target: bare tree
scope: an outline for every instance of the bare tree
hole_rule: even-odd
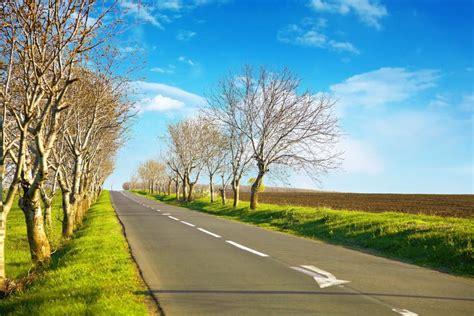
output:
[[[245,95],[241,85],[231,74],[221,80],[214,94],[208,100],[208,106],[203,110],[205,114],[213,120],[225,138],[226,142],[225,146],[228,152],[228,157],[231,168],[232,177],[231,182],[233,193],[233,208],[237,207],[239,203],[240,183],[243,176],[248,172],[252,158],[252,149],[249,139],[243,131],[249,128],[244,127],[247,122],[243,111],[239,111],[237,106],[245,99]]]
[[[1,28],[0,35],[1,42],[2,80],[1,145],[2,149],[0,165],[3,186],[5,165],[10,163],[13,167],[7,190],[6,199],[2,202],[0,210],[0,287],[4,288],[5,283],[3,250],[5,231],[5,221],[18,187],[21,186],[20,206],[25,215],[29,245],[32,259],[39,264],[50,259],[50,246],[45,233],[44,222],[41,206],[41,192],[49,178],[50,167],[49,160],[60,129],[59,123],[64,110],[69,106],[63,99],[68,89],[77,79],[75,75],[75,65],[92,49],[101,42],[96,36],[102,20],[108,10],[96,11],[97,16],[92,20],[89,16],[96,2],[92,0],[73,0],[65,2],[51,0],[43,1],[8,1],[0,3]],[[5,122],[8,118],[15,124],[11,131]],[[11,139],[14,145],[9,149]],[[7,133],[14,137],[9,138]]]
[[[203,156],[205,168],[207,172],[209,179],[209,187],[211,202],[212,204],[214,201],[214,176],[221,171],[221,170],[227,162],[227,141],[224,135],[214,126],[210,122],[206,122],[205,131],[205,135],[203,136],[207,138],[207,144],[201,149],[205,152]]]
[[[230,129],[236,129],[249,141],[253,160],[256,164],[258,172],[256,179],[251,188],[251,196],[250,205],[251,209],[256,209],[258,201],[258,192],[264,176],[269,172],[271,166],[277,167],[282,166],[304,171],[315,180],[321,174],[337,166],[339,154],[334,151],[334,147],[339,137],[339,130],[336,119],[332,112],[335,102],[329,97],[323,94],[314,95],[309,92],[299,93],[300,81],[289,71],[285,69],[281,71],[271,72],[262,67],[257,73],[250,67],[246,67],[241,75],[226,80],[221,89],[222,93],[211,102],[211,108]]]
[[[233,178],[232,168],[228,165],[224,164],[220,168],[218,173],[220,177],[221,181],[221,184],[219,188],[221,199],[222,205],[226,205],[226,196],[227,188],[230,182]]]
[[[168,131],[169,137],[166,138],[168,145],[168,160],[167,164],[176,174],[181,179],[182,185],[182,190],[183,200],[190,201],[193,195],[193,190],[201,172],[204,167],[204,151],[203,149],[206,144],[206,124],[201,117],[196,119],[191,119],[168,125]]]
[[[58,177],[63,199],[63,236],[67,238],[72,235],[75,224],[80,224],[84,214],[89,207],[102,177],[101,173],[108,169],[114,152],[118,149],[124,131],[127,127],[126,123],[131,116],[130,111],[132,104],[125,101],[127,90],[123,83],[124,79],[120,77],[113,77],[109,71],[94,72],[82,68],[76,70],[79,80],[70,88],[65,97],[66,101],[74,106],[67,109],[62,124],[63,128],[58,141],[64,145],[64,150],[55,154],[55,159],[62,158],[59,167]],[[109,150],[109,159],[104,159],[105,147]],[[98,165],[106,169],[95,170]],[[91,173],[93,169],[96,173]]]
[[[164,191],[163,186],[166,181],[166,166],[158,161],[154,160],[147,160],[138,167],[137,173],[145,187],[152,195],[157,189],[159,194]]]

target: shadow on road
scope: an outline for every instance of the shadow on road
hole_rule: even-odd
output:
[[[397,297],[408,298],[423,299],[442,300],[465,301],[474,301],[474,298],[460,297],[425,296],[421,295],[398,294],[384,293],[378,293],[362,292],[358,293],[340,292],[305,291],[267,291],[259,290],[261,291],[243,290],[152,290],[147,293],[160,294],[217,294],[222,295],[222,294],[263,295],[318,295],[351,296],[362,296],[385,297]],[[143,294],[145,293],[138,292],[134,294]]]

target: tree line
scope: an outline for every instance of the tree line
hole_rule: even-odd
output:
[[[167,134],[162,138],[167,148],[163,158],[158,160],[150,160],[142,164],[130,181],[124,184],[124,189],[139,188],[166,194],[176,193],[178,199],[189,201],[193,199],[194,189],[199,179],[205,176],[208,183],[211,202],[215,201],[215,185],[218,184],[222,203],[226,204],[226,191],[230,185],[232,191],[233,207],[239,206],[239,191],[242,179],[248,175],[253,175],[251,189],[250,208],[254,210],[258,205],[258,194],[261,190],[264,177],[270,173],[279,178],[287,178],[290,170],[304,172],[317,181],[320,175],[338,166],[340,154],[334,148],[340,136],[340,132],[334,110],[336,101],[328,95],[322,93],[314,94],[309,91],[301,91],[300,79],[287,69],[272,71],[264,67],[256,68],[247,65],[240,73],[227,75],[216,84],[207,100],[207,105],[200,109],[201,114],[195,118],[183,120],[167,125]]]
[[[113,75],[114,52],[104,43],[110,38],[115,23],[106,17],[113,9],[93,0],[75,0],[63,1],[49,0],[17,1],[7,0],[0,3],[0,76],[1,80],[0,103],[0,189],[3,194],[0,204],[0,290],[6,290],[8,285],[5,273],[5,257],[4,248],[8,215],[16,200],[24,214],[31,257],[35,264],[41,265],[50,261],[52,249],[50,243],[51,229],[54,224],[51,212],[52,202],[60,192],[62,199],[62,234],[64,238],[69,238],[77,226],[81,225],[85,213],[101,192],[104,181],[113,169],[114,157],[123,140],[132,105],[126,98],[126,79]]]

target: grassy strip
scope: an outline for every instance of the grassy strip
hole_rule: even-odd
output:
[[[75,234],[73,239],[62,246],[54,255],[51,265],[39,274],[27,291],[13,295],[4,300],[0,300],[0,314],[29,315],[94,315],[98,314],[111,315],[148,315],[148,310],[145,304],[147,290],[140,278],[132,260],[127,243],[122,233],[122,229],[111,205],[109,192],[103,192],[99,199],[88,212],[83,225]],[[15,230],[11,229],[9,238],[13,238]]]
[[[401,259],[419,265],[437,269],[442,271],[465,276],[474,276],[474,250],[472,242],[474,235],[474,221],[467,219],[421,215],[405,214],[392,212],[378,213],[355,211],[334,210],[326,208],[318,208],[260,204],[258,210],[250,211],[248,202],[241,202],[241,206],[235,209],[230,205],[223,206],[219,203],[211,203],[208,198],[198,199],[192,202],[184,204],[176,201],[175,196],[150,195],[143,191],[135,191],[137,193],[169,203],[212,214],[249,223],[268,228],[301,236],[325,240],[335,244],[345,245],[371,251],[387,257]]]

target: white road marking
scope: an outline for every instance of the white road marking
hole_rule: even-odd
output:
[[[391,310],[401,315],[406,316],[417,316],[419,315],[406,309],[398,309],[395,308]]]
[[[185,221],[179,221],[182,223],[189,226],[194,227],[195,227],[195,225]]]
[[[161,210],[156,210],[157,212],[161,212]]]
[[[161,215],[165,216],[170,215],[170,213],[164,213]]]
[[[228,240],[226,240],[226,242],[241,249],[252,253],[262,257],[268,257],[268,255],[250,248],[247,247],[232,241]]]
[[[199,230],[205,233],[217,238],[221,238],[221,236],[206,230],[202,228],[196,228]]]
[[[179,221],[179,219],[175,217],[171,216],[167,216],[170,218],[174,220]]]
[[[344,280],[339,280],[332,274],[328,272],[313,266],[306,265],[302,265],[299,267],[290,267],[295,270],[311,276],[318,284],[320,288],[324,288],[336,285],[339,285],[351,282]]]

